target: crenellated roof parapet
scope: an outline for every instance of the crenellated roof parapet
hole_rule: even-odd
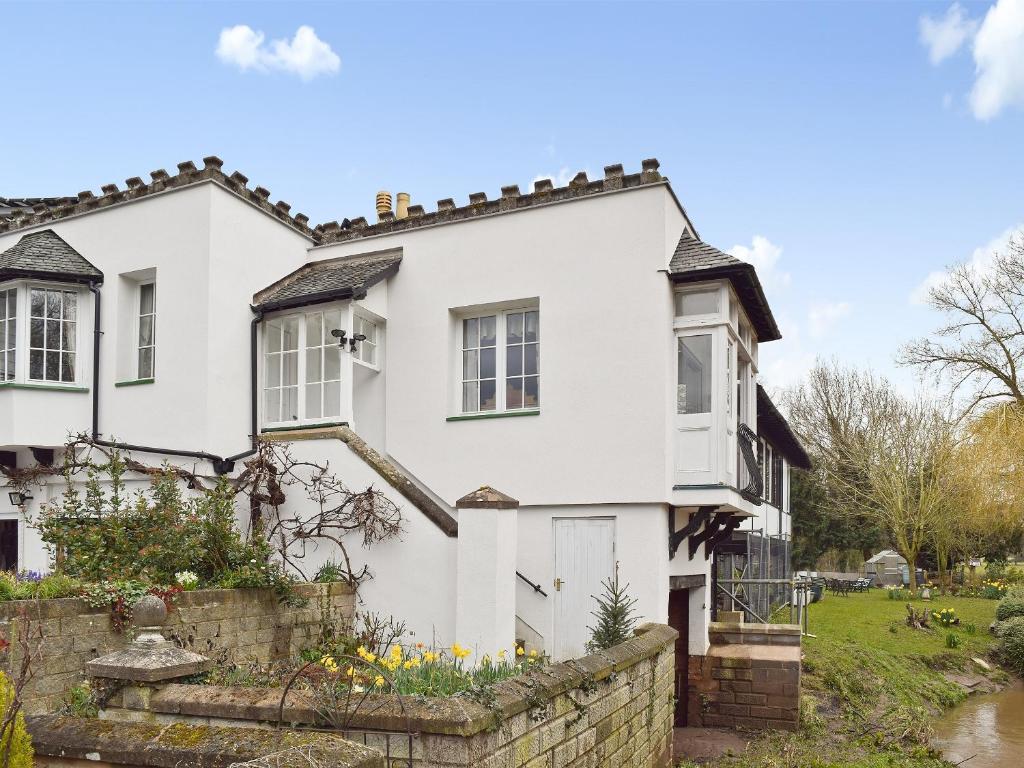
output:
[[[318,239],[308,224],[309,218],[302,213],[292,214],[290,205],[284,201],[270,202],[270,191],[260,186],[248,188],[248,178],[237,170],[227,175],[223,170],[223,160],[213,155],[203,158],[203,168],[198,168],[193,161],[185,161],[177,164],[177,174],[171,175],[163,168],[152,171],[148,182],[137,176],[126,179],[124,190],[113,183],[102,185],[99,196],[89,189],[79,192],[77,197],[64,199],[55,205],[38,203],[29,210],[15,210],[7,218],[0,218],[0,234],[29,228],[151,196],[162,192],[194,185],[206,181],[212,181],[249,203],[259,208],[310,239]]]

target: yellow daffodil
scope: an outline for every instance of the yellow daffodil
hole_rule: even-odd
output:
[[[384,686],[385,680],[383,676],[379,675],[375,677],[374,682],[375,686],[379,688]]]
[[[534,649],[529,652],[529,656],[532,658],[536,658],[538,656],[538,652]]]
[[[400,646],[396,645],[390,649],[390,654],[392,658],[402,658],[402,650]]]
[[[517,646],[516,650],[516,654],[517,656],[521,656],[525,655],[525,651],[523,647],[521,646]]]
[[[373,663],[376,659],[375,654],[371,653],[364,646],[360,646],[357,650],[357,654],[360,658],[369,663]]]
[[[506,651],[505,649],[501,649],[498,653],[498,658],[503,660],[506,656]]]

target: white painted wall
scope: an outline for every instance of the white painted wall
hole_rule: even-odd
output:
[[[141,444],[229,454],[245,450],[249,441],[249,305],[253,293],[304,263],[309,240],[212,183],[200,183],[33,228],[0,235],[0,252],[30,232],[50,228],[103,272],[100,416],[100,429],[105,437]],[[0,445],[62,445],[68,433],[88,430],[91,425],[90,395],[0,388],[0,418]],[[135,316],[137,296],[133,283],[120,276],[155,271],[157,287],[157,356],[155,384],[115,388],[116,381],[135,377],[131,366],[136,342],[134,324],[125,321]],[[79,304],[79,384],[92,388],[92,310],[87,291]]]
[[[663,502],[668,488],[664,452],[668,439],[666,420],[674,371],[671,288],[663,272],[667,263],[666,230],[682,231],[682,215],[665,205],[666,189],[656,186],[443,226],[315,248],[313,258],[325,259],[395,247],[403,248],[403,264],[388,286],[387,451],[450,503],[464,493],[466,478],[485,482],[519,499],[524,505]],[[448,422],[456,389],[453,308],[538,299],[541,333],[541,414],[532,417]],[[666,210],[675,211],[676,226],[666,227]]]
[[[668,602],[667,510],[662,504],[612,504],[520,507],[518,525],[520,544],[516,568],[525,576],[548,592],[546,599],[520,580],[517,585],[516,614],[544,637],[544,649],[550,653],[553,649],[553,583],[555,576],[553,520],[560,517],[613,517],[615,521],[615,558],[619,565],[620,582],[630,584],[629,594],[638,600],[636,610],[641,621],[666,622]]]
[[[405,621],[417,640],[428,644],[449,645],[455,640],[455,624],[457,540],[447,536],[338,439],[296,441],[291,448],[293,458],[329,464],[331,472],[343,480],[350,490],[358,491],[373,486],[399,505],[403,516],[403,532],[399,538],[377,544],[369,549],[362,548],[358,537],[352,537],[347,548],[357,571],[368,562],[374,577],[361,585],[359,591],[359,610],[379,612]],[[310,549],[302,567],[310,579],[324,561],[340,559],[333,544]],[[292,492],[285,512],[293,505],[308,504],[298,492]]]
[[[459,644],[470,650],[469,663],[477,664],[486,657],[496,661],[501,651],[514,654],[516,635],[515,600],[516,591],[517,509],[490,509],[464,508],[459,510],[459,534],[457,542],[456,607],[455,635]]]

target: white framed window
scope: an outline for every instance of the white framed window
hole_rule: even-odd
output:
[[[151,379],[155,377],[155,325],[156,321],[155,300],[155,282],[139,284],[139,295],[137,365],[137,379]]]
[[[712,404],[713,356],[713,339],[711,334],[677,336],[677,413],[681,415],[710,413]]]
[[[355,313],[353,317],[353,338],[359,335],[365,336],[364,340],[356,341],[355,360],[375,369],[379,367],[377,358],[378,350],[378,328],[377,323]]]
[[[462,414],[533,410],[540,407],[540,351],[539,310],[534,307],[490,312],[472,316],[462,316],[459,322],[459,341],[461,370],[459,398]]]
[[[13,288],[0,289],[0,381],[13,381],[15,377],[17,358],[17,290]]]
[[[57,288],[29,287],[29,364],[28,377],[30,381],[61,383],[74,383],[76,378],[77,320],[77,292]]]
[[[716,287],[702,290],[680,291],[675,294],[675,316],[692,316],[717,314],[719,310],[719,291]]]
[[[338,419],[342,412],[342,350],[332,331],[342,328],[342,309],[330,309],[275,317],[265,321],[263,327],[263,407],[264,423],[273,426]]]

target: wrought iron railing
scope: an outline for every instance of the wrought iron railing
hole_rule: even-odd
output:
[[[740,423],[737,432],[737,442],[738,446],[737,465],[738,488],[741,496],[755,505],[761,505],[764,490],[761,471],[757,461],[756,452],[757,436],[746,424]]]

